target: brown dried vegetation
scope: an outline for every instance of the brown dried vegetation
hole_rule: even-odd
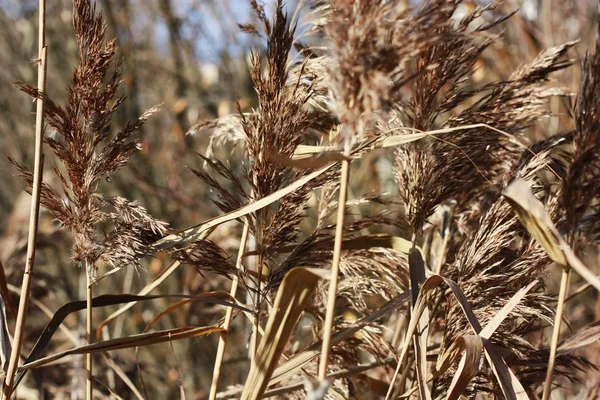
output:
[[[541,398],[548,368],[551,329],[556,313],[555,271],[571,265],[559,266],[502,192],[512,182],[524,180],[575,252],[596,275],[600,216],[600,39],[582,60],[580,82],[570,88],[561,77],[580,63],[568,58],[586,42],[567,41],[540,51],[517,65],[503,62],[496,74],[489,65],[520,22],[534,43],[540,44],[527,18],[499,3],[477,8],[468,0],[430,0],[410,8],[401,0],[357,0],[301,1],[291,17],[281,0],[274,1],[273,18],[257,0],[248,1],[254,23],[239,23],[239,28],[265,47],[249,52],[249,81],[256,95],[252,103],[237,101],[237,112],[190,124],[187,138],[204,137],[206,146],[184,173],[193,178],[165,201],[192,205],[194,219],[207,218],[201,225],[173,221],[183,229],[168,233],[169,205],[149,207],[115,194],[111,177],[128,163],[134,168],[143,142],[142,127],[162,118],[156,105],[119,129],[113,123],[126,100],[119,92],[122,81],[115,40],[108,40],[107,25],[92,2],[74,0],[72,19],[79,56],[62,102],[32,86],[17,84],[28,96],[46,101],[46,143],[52,150],[53,178],[43,184],[40,204],[72,236],[71,261],[86,266],[100,291],[115,295],[94,298],[94,307],[116,307],[113,314],[95,314],[102,342],[88,347],[74,339],[75,351],[59,353],[55,333],[62,322],[79,330],[67,314],[82,307],[71,294],[40,337],[17,379],[19,385],[23,373],[70,354],[96,353],[94,397],[168,398],[187,392],[194,398],[257,398],[268,395],[290,398]],[[551,387],[563,396],[593,396],[597,383],[587,389],[583,382],[595,374],[600,359],[588,356],[567,340],[556,354]],[[338,206],[345,214],[328,382],[315,381],[323,333]],[[588,346],[599,338],[592,305],[575,305],[572,298],[564,318]],[[209,336],[182,351],[179,340],[221,332],[226,362],[217,357],[222,383],[209,392],[194,381],[209,383],[215,347]],[[142,315],[124,331],[116,316],[133,312],[128,290],[141,296],[132,301],[146,304],[159,299],[180,299],[175,304],[151,307],[152,319]],[[72,380],[46,375],[55,388],[39,392],[51,396],[77,390],[77,360],[59,366]],[[107,287],[121,273],[133,279],[126,267],[135,267],[140,277],[148,270],[156,276],[138,289]],[[339,205],[340,162],[351,162],[350,200]],[[149,356],[108,351],[171,341],[170,348]],[[31,192],[33,172],[15,156],[10,159]],[[57,288],[34,288],[33,299],[56,298]],[[149,182],[140,202],[155,204],[148,196],[165,193]],[[175,367],[152,372],[159,356],[174,362]],[[160,322],[167,328],[148,335],[143,328]],[[188,196],[193,186],[211,189],[210,199],[203,188],[198,197]],[[17,247],[2,259],[18,265]],[[231,281],[241,285],[241,292],[226,296]],[[210,220],[209,199],[222,214]],[[154,388],[143,376],[150,375],[162,382]],[[250,240],[238,240],[245,223]],[[5,299],[9,288],[2,278],[0,292]],[[304,282],[289,282],[292,276],[311,278]],[[46,266],[39,262],[35,272],[43,276]],[[587,283],[576,281],[578,297]],[[144,297],[161,285],[160,295]],[[553,132],[548,121],[560,122]],[[201,311],[193,304],[202,298]],[[168,385],[181,387],[169,393]]]

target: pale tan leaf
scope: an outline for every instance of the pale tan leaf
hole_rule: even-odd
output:
[[[392,379],[386,398],[393,398],[395,382],[398,376],[400,366],[404,363],[407,356],[411,338],[414,333],[421,315],[426,307],[429,294],[443,282],[449,287],[452,291],[475,334],[479,334],[482,330],[480,325],[468,303],[467,299],[455,282],[442,276],[431,273],[429,273],[429,277],[421,287],[419,295],[411,316],[396,370]],[[490,342],[482,338],[485,350],[485,356],[493,371],[497,379],[506,398],[511,400],[518,399],[529,399],[524,388],[502,358],[498,355]]]
[[[221,327],[209,326],[211,327],[186,327],[141,334],[120,338],[103,341],[78,347],[50,355],[36,360],[26,364],[18,369],[22,371],[43,366],[67,356],[79,354],[91,354],[127,348],[144,346],[172,341],[203,336],[216,332],[225,332]]]
[[[314,169],[323,167],[332,162],[349,161],[353,158],[348,156],[347,156],[338,150],[333,150],[329,151],[325,151],[313,154],[304,154],[300,155],[295,153],[292,158],[284,157],[278,154],[274,154],[270,156],[274,162],[284,166],[301,169]]]
[[[259,399],[264,394],[272,374],[278,363],[284,348],[290,337],[307,300],[309,299],[317,284],[319,279],[329,279],[330,271],[320,269],[302,268],[294,268],[287,273],[278,289],[272,312],[267,323],[266,329],[256,354],[252,361],[251,367],[241,396],[242,400]]]
[[[568,338],[561,344],[557,350],[558,354],[563,354],[568,353],[589,345],[596,342],[600,340],[600,320],[591,323],[580,329]]]
[[[334,162],[295,181],[291,184],[265,197],[233,211],[211,219],[201,224],[189,228],[176,234],[171,234],[161,239],[154,244],[155,250],[165,250],[175,246],[194,242],[205,236],[206,232],[215,227],[226,222],[237,219],[244,216],[261,209],[269,205],[287,195],[295,191],[310,181],[321,175],[334,166],[336,163]]]
[[[481,357],[483,350],[483,343],[481,337],[477,335],[466,335],[459,338],[457,341],[461,342],[461,346],[465,351],[465,352],[454,375],[446,398],[449,400],[453,400],[457,399],[463,394],[473,377],[478,373]]]
[[[558,239],[552,232],[550,225],[552,224],[541,202],[532,194],[528,184],[523,179],[517,179],[506,187],[503,194],[514,209],[522,223],[527,230],[544,248],[552,260],[561,265],[566,266],[567,261],[563,252],[560,248],[560,244]]]
[[[519,217],[519,218],[527,230],[544,248],[548,253],[551,259],[563,266],[568,266],[572,268],[584,279],[600,291],[600,279],[586,267],[584,263],[576,256],[571,248],[560,234],[547,213],[542,204],[533,194],[528,184],[523,179],[516,179],[505,189],[503,193]]]
[[[157,287],[173,273],[181,264],[179,261],[175,261],[168,267],[164,270],[151,282],[146,285],[137,295],[143,296],[147,295],[153,290]],[[102,329],[108,324],[134,306],[138,302],[131,302],[124,305],[114,312],[100,323],[97,328],[97,336],[99,339]]]
[[[344,329],[334,333],[331,340],[333,346],[351,337],[362,329],[368,326],[380,318],[388,315],[403,306],[409,299],[410,292],[406,291],[385,303],[385,304],[372,313],[366,316]],[[318,357],[321,351],[321,343],[320,341],[313,344],[299,354],[297,354],[281,365],[275,370],[269,384],[273,385],[289,377],[294,374],[316,357]]]

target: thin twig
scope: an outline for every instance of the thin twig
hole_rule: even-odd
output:
[[[215,400],[217,394],[218,382],[220,377],[222,364],[224,358],[227,336],[231,323],[233,311],[233,307],[228,307],[226,313],[223,328],[227,331],[220,336],[215,363],[209,398],[209,400]],[[244,252],[245,252],[249,229],[249,224],[245,223],[242,231],[236,264],[236,267],[239,271],[242,267],[242,263]],[[239,280],[237,275],[233,278],[230,291],[230,295],[233,299],[236,297]]]
[[[550,350],[547,373],[544,388],[542,400],[548,400],[550,397],[552,386],[552,377],[556,359],[556,355],[560,333],[563,311],[566,297],[568,293],[568,289],[570,278],[570,267],[563,267],[561,278],[561,281],[557,306]]]
[[[34,174],[33,179],[26,261],[21,290],[20,299],[15,328],[15,336],[1,398],[6,400],[10,397],[24,337],[26,318],[30,297],[31,278],[35,259],[35,246],[38,228],[43,167],[43,156],[44,112],[44,103],[43,96],[38,96],[36,107],[35,151],[34,160]],[[39,7],[38,52],[39,56],[38,73],[38,91],[45,93],[46,89],[47,51],[45,44],[45,0],[39,0]]]
[[[342,160],[338,208],[337,212],[333,259],[331,268],[332,272],[329,290],[325,322],[324,327],[322,349],[318,377],[321,381],[326,380],[328,359],[331,345],[331,338],[335,313],[335,304],[337,292],[339,269],[341,254],[345,213],[345,206],[347,198],[347,189],[349,178],[349,174],[350,160]]]

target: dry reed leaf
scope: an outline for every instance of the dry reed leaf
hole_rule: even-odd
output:
[[[338,151],[339,153],[339,148],[332,146],[307,145],[301,144],[297,146],[293,154],[292,159],[300,159],[304,157],[312,155]]]
[[[264,335],[252,363],[241,399],[259,399],[265,392],[272,374],[291,335],[298,319],[307,301],[310,297],[320,279],[329,279],[331,273],[325,270],[308,268],[295,268],[286,274],[277,292],[272,312],[267,323]]]
[[[165,250],[175,246],[185,244],[196,241],[204,235],[208,230],[221,224],[244,216],[261,209],[267,206],[298,189],[310,181],[323,174],[336,164],[332,163],[299,179],[293,183],[269,195],[238,209],[233,211],[209,220],[203,223],[187,229],[177,234],[173,234],[166,236],[155,243],[153,247],[157,250]]]
[[[332,345],[338,344],[344,340],[351,337],[365,327],[382,317],[387,316],[404,305],[409,300],[410,292],[406,291],[389,301],[372,313],[362,318],[358,321],[343,329],[333,334],[331,340]],[[272,375],[269,385],[273,385],[289,377],[297,372],[321,353],[321,341],[314,343],[304,350],[295,355],[276,369]]]
[[[600,279],[586,267],[580,259],[575,255],[573,251],[558,231],[545,209],[543,205],[533,194],[528,184],[523,179],[516,179],[505,188],[503,194],[509,202],[517,214],[522,223],[527,230],[544,248],[552,260],[564,267],[570,266],[584,279],[600,291]]]
[[[2,370],[6,371],[8,367],[8,364],[12,350],[12,339],[8,329],[8,324],[3,296],[0,296],[0,361],[2,364]]]
[[[112,397],[113,397],[117,400],[124,400],[123,398],[116,393],[107,385],[106,384],[95,377],[92,377],[93,381],[101,385],[104,389],[108,391]]]
[[[428,331],[427,327],[429,320],[429,309],[425,308],[420,316],[413,338],[413,343],[415,348],[416,374],[420,398],[427,400],[431,400],[431,394],[428,386],[426,382],[427,372],[427,347]],[[409,252],[409,269],[411,289],[411,304],[414,309],[421,285],[426,280],[425,263],[421,251],[415,248],[411,248]]]
[[[486,359],[499,383],[506,398],[512,400],[529,399],[524,388],[512,371],[507,365],[502,357],[497,354],[493,345],[488,339],[487,334],[491,335],[501,321],[500,318],[493,319],[493,323],[490,328],[484,332],[469,305],[466,297],[455,282],[446,278],[442,278],[446,284],[450,287],[468,321],[475,333],[481,337],[484,345]],[[535,280],[532,284],[518,292],[514,297],[523,296],[536,283]],[[500,313],[508,315],[508,307],[504,306]]]
[[[140,392],[131,380],[119,365],[113,361],[111,357],[105,354],[103,358],[106,363],[119,377],[131,391],[134,396],[139,400],[144,400],[144,398]]]
[[[369,234],[367,235],[345,239],[342,244],[342,250],[367,250],[373,248],[390,248],[408,255],[413,246],[412,242],[402,237],[385,234]],[[277,254],[283,254],[290,253],[299,246],[298,244],[284,245],[278,249]],[[260,253],[257,250],[244,253],[244,257],[254,256]],[[418,245],[416,248],[420,251],[422,250]]]
[[[201,301],[230,306],[242,309],[242,307],[236,304],[224,301],[218,298],[232,299],[227,292],[209,292],[199,296],[177,295],[156,295],[152,296],[132,295],[104,295],[96,297],[92,301],[92,307],[94,308],[127,303],[152,300],[162,298],[196,298]],[[85,309],[87,305],[86,300],[67,303],[58,309],[47,324],[29,354],[25,360],[25,364],[37,361],[50,342],[54,334],[59,328],[68,315],[74,312]],[[13,391],[23,378],[26,370],[17,373],[13,387]],[[96,334],[101,338],[101,327]]]
[[[433,130],[423,132],[407,127],[399,128],[402,130],[410,131],[413,133],[406,133],[386,136],[374,142],[374,144],[371,148],[362,150],[367,151],[382,148],[388,148],[410,143],[432,136],[468,130],[486,128],[505,136],[514,141],[514,136],[501,130],[484,123],[474,124]],[[306,145],[299,145],[293,155],[292,160],[302,159],[310,155],[314,155],[332,153],[339,153],[339,149],[334,146]],[[526,147],[519,142],[519,147]]]
[[[479,370],[479,365],[481,357],[481,351],[483,348],[483,339],[489,339],[502,322],[530,290],[537,284],[537,280],[526,287],[517,292],[493,318],[488,323],[481,331],[478,335],[467,335],[460,338],[452,344],[448,352],[449,357],[445,356],[439,362],[440,366],[436,370],[434,376],[438,376],[449,368],[460,352],[467,350],[462,358],[449,390],[448,399],[456,399],[462,394],[472,379]]]
[[[347,156],[338,150],[339,151],[333,150],[329,151],[324,151],[313,155],[307,154],[299,155],[295,153],[291,158],[285,157],[278,154],[273,154],[270,156],[273,161],[278,164],[284,166],[301,169],[311,169],[323,167],[332,162],[351,161],[352,157]]]
[[[589,345],[596,342],[600,340],[600,320],[591,323],[580,329],[568,338],[564,340],[562,344],[558,347],[557,354],[563,354],[568,353]]]
[[[161,272],[153,281],[149,283],[142,289],[138,292],[137,296],[145,296],[161,284],[168,277],[181,265],[181,261],[174,261],[171,265]],[[101,336],[101,332],[103,328],[119,316],[134,306],[138,301],[133,301],[126,304],[119,309],[114,312],[105,319],[98,325],[97,332],[97,340],[99,340]]]
[[[552,260],[563,266],[567,266],[567,261],[563,252],[560,248],[560,244],[558,238],[553,234],[549,217],[546,213],[543,206],[539,200],[533,196],[529,187],[525,181],[518,179],[507,186],[503,193],[517,214],[519,218],[527,230],[544,248]]]
[[[71,355],[100,353],[115,350],[156,344],[178,340],[204,336],[216,332],[225,332],[223,328],[212,326],[207,327],[184,327],[148,333],[134,335],[127,337],[108,340],[78,347],[53,354],[25,364],[19,368],[19,372],[43,366],[67,356]]]
[[[481,337],[477,335],[466,335],[459,338],[457,341],[461,343],[461,347],[466,351],[462,358],[452,380],[446,399],[449,400],[454,400],[459,398],[465,391],[471,380],[479,372],[479,368],[481,357],[483,350],[483,343]]]
[[[482,340],[484,345],[486,358],[493,372],[497,379],[506,398],[511,400],[518,399],[529,399],[524,388],[502,358],[496,352],[492,344],[487,339],[481,336],[482,328],[469,305],[466,297],[455,282],[442,276],[431,273],[428,278],[421,287],[420,293],[412,313],[406,333],[397,367],[391,382],[386,399],[390,399],[394,391],[394,385],[399,373],[399,369],[406,359],[411,339],[414,334],[421,315],[426,307],[428,301],[427,296],[443,282],[450,288],[475,334],[480,335]],[[516,296],[522,296],[534,285],[532,284],[518,292]],[[494,321],[493,327],[484,332],[484,336],[490,334],[496,328],[492,329],[498,322],[499,319]],[[506,312],[503,307],[502,314]]]
[[[13,304],[7,284],[5,269],[1,260],[0,262],[0,293],[8,310],[11,314],[15,315],[17,314],[17,310],[14,304]]]

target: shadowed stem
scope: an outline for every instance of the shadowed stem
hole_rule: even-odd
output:
[[[337,292],[339,270],[339,266],[341,255],[342,244],[345,213],[345,206],[347,198],[350,162],[347,159],[342,162],[340,183],[338,209],[337,211],[335,236],[331,275],[325,321],[324,326],[322,348],[318,374],[318,378],[322,381],[326,379],[327,373],[327,367],[331,344],[331,338],[335,313],[335,304]]]
[[[217,395],[218,383],[220,377],[222,364],[226,347],[227,333],[220,336],[219,341],[213,374],[210,393],[209,400],[215,400]],[[241,236],[238,254],[236,262],[236,267],[238,270],[242,268],[243,253],[244,254],[248,237],[249,228],[249,224],[245,222]],[[227,309],[223,326],[226,332],[229,330],[231,323],[233,311],[233,307],[228,307]],[[230,296],[235,299],[239,282],[237,274],[233,279],[230,291]]]
[[[92,337],[92,324],[93,310],[92,305],[93,293],[92,280],[91,276],[93,265],[87,262],[86,267],[86,314],[86,338],[87,344],[91,344],[93,340]],[[86,371],[87,375],[86,382],[86,400],[93,400],[93,377],[92,354],[87,352],[86,357]]]
[[[44,99],[39,95],[37,99],[36,110],[35,146],[32,192],[26,261],[15,328],[15,334],[12,349],[4,383],[1,398],[7,400],[10,396],[24,337],[26,318],[30,296],[31,279],[35,257],[35,245],[37,236],[40,204],[40,197],[43,169],[43,158],[42,149],[43,145]],[[38,76],[38,90],[42,93],[46,92],[47,50],[45,43],[45,0],[39,0],[39,38],[38,49],[39,53]]]
[[[560,333],[561,324],[565,301],[567,295],[570,278],[570,267],[563,267],[563,268],[556,312],[551,343],[550,348],[550,352],[548,364],[548,368],[545,382],[542,400],[549,400],[552,388],[552,379],[553,371],[555,366],[557,349]]]

